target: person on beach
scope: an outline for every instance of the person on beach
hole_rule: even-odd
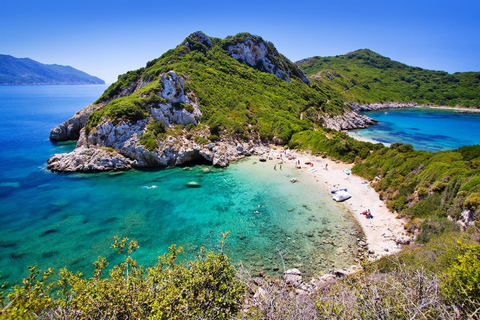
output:
[[[274,170],[277,170],[276,165],[275,163],[274,168]]]
[[[280,168],[281,171],[282,169],[282,165],[281,163],[279,168]]]
[[[328,170],[328,164],[329,163],[325,164],[325,170]]]

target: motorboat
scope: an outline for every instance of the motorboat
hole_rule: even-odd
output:
[[[338,202],[341,202],[351,198],[351,196],[348,192],[344,191],[339,191],[337,192],[336,192],[335,196],[332,197],[332,199]]]

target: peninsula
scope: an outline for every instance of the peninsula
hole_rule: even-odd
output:
[[[18,58],[8,55],[0,55],[0,85],[74,85],[97,84],[106,84],[103,80],[71,67],[54,64],[44,64],[28,58]]]

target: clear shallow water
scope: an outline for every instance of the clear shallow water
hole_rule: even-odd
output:
[[[353,136],[358,135],[364,138],[381,142],[387,144],[397,142],[410,143],[417,149],[430,151],[432,152],[455,149],[465,145],[469,145],[480,144],[480,113],[459,113],[452,110],[436,109],[425,109],[416,108],[412,109],[393,109],[377,111],[364,112],[364,114],[380,122],[376,125],[371,126],[367,129],[354,130],[349,133]]]
[[[114,236],[136,238],[141,248],[134,255],[142,264],[151,265],[173,242],[185,248],[184,259],[194,258],[201,246],[211,249],[217,249],[221,232],[232,232],[227,239],[227,246],[235,263],[242,261],[256,273],[262,272],[274,276],[282,274],[283,268],[277,249],[283,252],[287,268],[297,266],[307,275],[312,276],[317,272],[351,265],[357,236],[361,231],[352,217],[343,211],[343,206],[332,201],[328,193],[319,189],[310,175],[284,165],[282,170],[273,171],[273,162],[261,163],[252,157],[223,169],[215,169],[205,166],[93,174],[60,174],[47,171],[45,160],[55,153],[66,152],[74,148],[74,143],[53,144],[48,139],[49,130],[100,96],[107,86],[28,86],[22,87],[0,86],[0,160],[3,164],[0,170],[0,271],[2,281],[19,282],[26,274],[27,266],[37,264],[43,269],[51,267],[81,271],[89,275],[93,269],[92,262],[101,254],[115,264],[121,258],[109,248]],[[188,188],[184,185],[192,180],[200,183],[201,188]],[[288,181],[294,176],[301,182],[292,184]]]

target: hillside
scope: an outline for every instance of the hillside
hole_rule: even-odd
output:
[[[148,62],[144,68],[121,75],[116,83],[112,84],[94,104],[79,112],[76,116],[51,131],[50,139],[54,141],[79,139],[77,151],[68,155],[62,155],[50,160],[50,169],[58,171],[88,171],[126,169],[132,167],[178,165],[194,161],[204,161],[221,166],[248,153],[256,153],[263,142],[286,144],[294,133],[324,126],[339,129],[364,127],[373,122],[366,117],[355,114],[340,101],[330,101],[327,95],[317,87],[310,86],[307,78],[292,62],[279,53],[272,43],[264,41],[261,37],[244,33],[224,39],[210,38],[199,31],[187,37],[180,45],[164,54],[158,59]],[[113,148],[115,152],[107,155],[102,147]]]
[[[332,57],[314,57],[295,62],[310,78],[313,86],[318,86],[338,99],[362,104],[371,103],[400,102],[416,102],[422,104],[444,105],[445,106],[480,107],[480,72],[468,72],[451,74],[441,71],[433,71],[409,66],[382,56],[368,49],[362,49],[343,55]]]
[[[8,55],[0,55],[0,85],[46,85],[69,84],[105,84],[103,80],[71,67],[53,64],[51,65],[43,64],[28,58],[18,58]]]

